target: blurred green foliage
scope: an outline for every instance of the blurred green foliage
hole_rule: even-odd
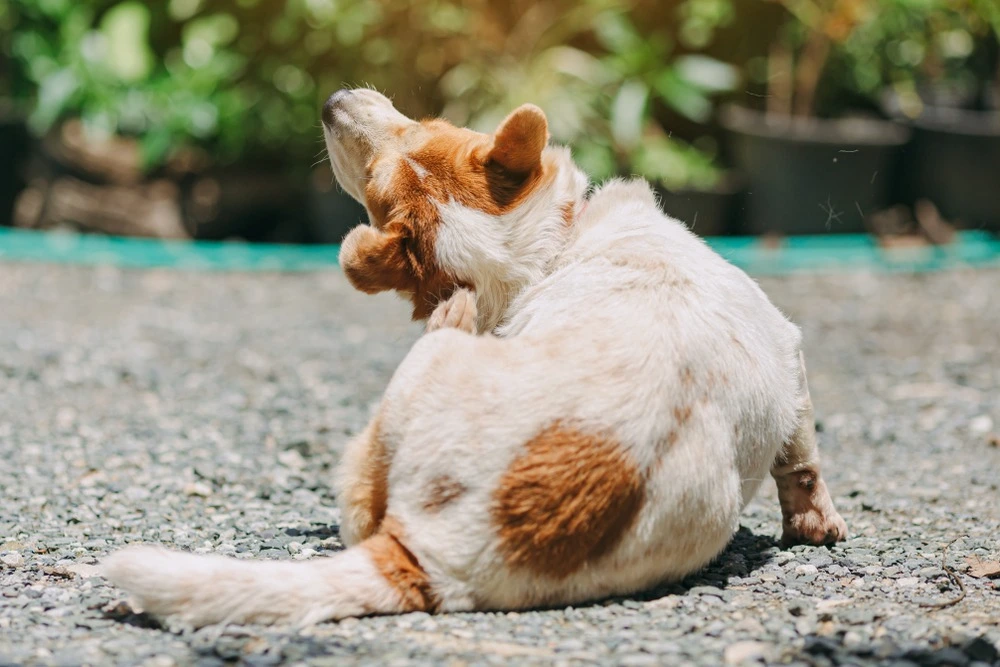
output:
[[[903,103],[920,104],[919,89],[932,96],[948,95],[950,103],[969,105],[985,87],[995,87],[1000,81],[996,43],[1000,35],[1000,3],[996,0],[777,0],[787,11],[787,21],[776,33],[774,44],[793,54],[793,96],[799,96],[813,74],[819,78],[817,103],[810,110],[819,115],[836,115],[865,99],[877,104],[887,91],[895,92]],[[751,65],[751,78],[760,83],[774,79],[782,73],[758,62]],[[810,63],[809,55],[820,55]]]
[[[177,147],[194,144],[210,147],[218,159],[227,161],[263,151],[315,149],[317,135],[317,83],[309,68],[351,75],[358,55],[338,58],[361,40],[369,26],[381,20],[379,4],[367,1],[295,0],[283,4],[253,0],[172,0],[165,2],[82,0],[3,0],[16,28],[10,40],[10,54],[24,83],[16,90],[31,99],[30,126],[40,134],[65,116],[78,115],[91,133],[117,133],[139,137],[148,166],[157,166]],[[379,60],[378,53],[369,53],[369,59]]]
[[[597,180],[619,173],[639,174],[673,189],[714,187],[722,172],[712,164],[714,157],[664,133],[656,119],[658,109],[664,109],[701,124],[709,120],[713,109],[712,96],[735,89],[738,79],[736,68],[703,55],[677,53],[677,43],[705,45],[718,26],[727,24],[733,15],[728,0],[689,0],[675,4],[671,15],[641,31],[633,14],[634,5],[612,0],[584,0],[580,2],[535,3],[496,49],[482,49],[448,71],[440,81],[445,98],[444,115],[454,122],[490,132],[513,107],[530,100],[546,111],[554,141],[572,145],[577,162]]]
[[[66,117],[80,117],[89,132],[138,136],[149,168],[159,166],[180,146],[203,146],[220,162],[278,155],[286,164],[304,169],[321,148],[317,109],[326,95],[343,85],[371,85],[389,94],[409,115],[444,115],[455,122],[489,132],[516,105],[530,100],[547,111],[554,140],[571,145],[579,162],[597,179],[617,173],[637,173],[673,188],[711,188],[720,177],[713,152],[673,138],[660,121],[674,118],[699,128],[709,122],[718,98],[742,90],[741,73],[766,86],[767,70],[756,61],[726,63],[705,54],[726,52],[717,35],[759,29],[742,23],[749,7],[764,0],[189,0],[0,0],[0,96],[18,99],[29,107],[32,130],[41,135]],[[1000,4],[995,0],[782,0],[790,20],[774,37],[798,49],[818,28],[836,37],[822,79],[830,100],[849,95],[874,98],[887,86],[905,89],[924,81],[990,78],[976,63],[989,33],[1000,34]],[[853,13],[847,29],[834,20],[847,3]]]
[[[996,64],[990,62],[989,45],[1000,33],[1000,3],[990,0],[884,0],[872,9],[872,15],[851,32],[831,63],[831,74],[850,90],[871,98],[877,98],[889,88],[898,94],[904,107],[910,104],[910,116],[920,112],[911,106],[919,103],[918,89],[934,87],[940,95],[946,91],[957,104],[970,104],[983,86],[994,85],[999,81],[991,81],[1000,71],[990,71]]]

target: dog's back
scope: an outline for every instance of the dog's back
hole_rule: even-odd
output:
[[[799,334],[746,275],[723,261],[681,225],[662,216],[646,183],[611,183],[594,195],[579,222],[581,231],[550,276],[515,300],[497,338],[472,337],[450,329],[424,336],[385,393],[390,412],[382,426],[393,445],[394,468],[401,472],[388,485],[399,494],[387,510],[411,528],[410,544],[418,558],[449,578],[462,572],[479,606],[506,608],[558,603],[640,588],[662,579],[680,577],[703,566],[722,549],[736,529],[739,513],[766,475],[772,459],[797,426]],[[505,526],[517,523],[536,535],[574,532],[560,522],[562,513],[574,514],[582,523],[624,522],[621,532],[595,561],[558,563],[558,576],[547,576],[542,537],[532,543],[535,562],[514,562],[505,553]],[[421,498],[444,476],[462,481],[464,495],[447,508],[426,512]],[[575,481],[592,469],[615,481],[617,489],[601,490],[607,497],[576,497]],[[502,488],[520,484],[528,485],[515,516],[497,516]],[[572,443],[582,439],[598,440],[614,450],[615,463],[604,459],[604,446],[576,449]],[[561,499],[543,513],[546,488]],[[561,451],[551,457],[532,451],[538,445]],[[615,499],[621,489],[636,496]],[[514,469],[523,479],[510,479]]]

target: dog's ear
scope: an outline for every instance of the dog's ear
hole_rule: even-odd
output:
[[[413,252],[412,238],[407,226],[400,224],[387,224],[383,232],[368,225],[363,224],[356,227],[344,238],[339,255],[339,261],[349,281],[356,289],[369,294],[390,290],[410,290],[419,277],[416,273],[420,266]]]
[[[494,143],[488,158],[510,172],[518,174],[528,174],[540,165],[542,153],[548,142],[547,121],[543,111],[533,104],[525,104],[513,111],[500,125],[494,135]]]

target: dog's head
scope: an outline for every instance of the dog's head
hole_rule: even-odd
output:
[[[585,194],[587,179],[574,167],[566,149],[548,147],[547,118],[537,106],[523,105],[510,114],[491,135],[456,127],[442,120],[413,121],[396,110],[388,99],[371,89],[337,91],[323,107],[324,134],[333,170],[343,189],[367,208],[371,224],[356,227],[343,242],[339,261],[353,286],[369,294],[394,289],[412,298],[415,319],[426,318],[441,299],[447,298],[458,285],[476,289],[488,325],[500,317],[510,291],[520,289],[552,260]]]

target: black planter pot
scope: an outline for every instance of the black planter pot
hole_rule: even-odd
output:
[[[863,118],[830,120],[808,119],[774,122],[762,113],[739,107],[724,110],[721,121],[729,136],[731,159],[747,181],[739,232],[753,234],[775,233],[788,235],[840,233],[866,232],[866,217],[893,205],[894,180],[900,151],[910,138],[909,129],[892,122]]]
[[[308,234],[312,242],[324,244],[339,244],[352,227],[368,221],[366,209],[337,185],[328,166],[324,165],[312,174],[310,186],[308,206]]]
[[[996,191],[1000,182],[1000,111],[973,111],[949,108],[928,107],[913,123],[913,142],[906,152],[903,199],[909,203],[925,198],[934,203],[944,218],[961,228],[983,228],[1000,231],[1000,197]]]
[[[305,188],[279,166],[264,164],[259,166],[236,165],[212,168],[204,172],[187,175],[182,181],[181,208],[185,224],[192,238],[210,240],[238,238],[256,242],[296,243],[305,240],[304,209]]]
[[[5,112],[0,104],[0,226],[8,226],[12,225],[13,208],[18,195],[25,186],[25,168],[30,152],[30,137],[23,119],[15,114]]]
[[[719,185],[711,190],[682,190],[672,191],[660,186],[656,187],[661,203],[661,207],[666,214],[683,222],[694,232],[704,237],[730,235],[733,231],[735,222],[734,218],[742,192],[741,180],[733,174],[727,174]]]

